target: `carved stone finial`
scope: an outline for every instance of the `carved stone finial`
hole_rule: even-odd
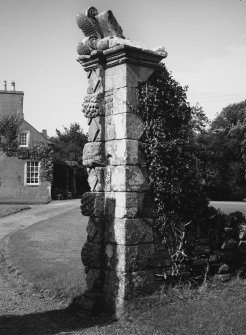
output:
[[[77,15],[77,23],[79,28],[81,29],[85,36],[85,38],[78,44],[77,51],[80,56],[78,61],[82,63],[90,58],[93,52],[98,51],[103,51],[122,45],[136,48],[152,52],[161,56],[166,59],[167,55],[167,52],[164,47],[160,47],[153,50],[150,50],[136,42],[127,39],[123,36],[123,32],[121,27],[114,16],[111,10],[105,11],[101,13],[94,7],[90,7]],[[99,53],[103,55],[103,52]]]
[[[82,31],[85,36],[86,37],[90,37],[101,38],[104,37],[100,34],[102,34],[95,19],[96,15],[94,17],[92,13],[94,13],[94,15],[97,11],[94,7],[90,7],[88,10],[84,10],[84,11],[78,14],[76,18],[78,26]],[[89,12],[89,17],[88,15]]]
[[[86,15],[90,18],[95,18],[99,13],[99,11],[94,7],[92,6],[86,10]]]
[[[79,44],[77,50],[80,55],[89,55],[94,50],[101,49],[103,45],[105,49],[108,47],[108,43],[100,43],[100,40],[111,37],[115,37],[124,38],[122,30],[111,10],[101,13],[94,7],[90,7],[77,15],[77,22],[78,26],[82,31],[86,38]]]

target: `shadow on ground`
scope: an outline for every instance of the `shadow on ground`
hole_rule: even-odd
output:
[[[100,326],[111,323],[109,317],[92,318],[85,314],[76,314],[73,310],[69,309],[62,309],[60,310],[53,310],[44,312],[22,315],[8,315],[0,317],[0,334],[3,335],[47,335],[65,333],[65,335],[68,331],[70,335],[71,332],[82,331],[83,335],[85,329],[95,326],[95,325]]]

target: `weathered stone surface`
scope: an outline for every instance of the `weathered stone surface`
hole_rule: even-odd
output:
[[[106,167],[98,167],[87,169],[88,173],[88,181],[90,188],[92,192],[100,192],[104,191],[106,192],[115,191],[119,192],[130,191],[136,191],[141,192],[149,189],[149,186],[147,178],[148,177],[146,171],[138,166],[108,166]]]
[[[136,114],[137,112],[137,88],[128,87],[124,87],[122,88],[116,89],[112,89],[106,92],[105,95],[105,115],[108,116],[113,115],[117,115],[123,113],[131,113]]]
[[[144,194],[143,193],[135,192],[115,192],[114,198],[115,200],[115,206],[114,217],[117,218],[134,218],[140,215],[142,211],[143,205],[143,198]]]
[[[109,233],[108,242],[125,245],[130,245],[153,242],[153,228],[141,219],[123,219],[115,218],[108,223],[109,227],[108,228],[108,235]]]
[[[153,270],[146,270],[142,271],[135,271],[131,273],[128,273],[116,271],[110,271],[106,272],[104,287],[104,292],[114,297],[118,297],[120,299],[127,299],[153,293],[155,289],[155,282],[154,277]]]
[[[94,209],[95,198],[95,194],[89,192],[85,192],[87,193],[84,193],[81,199],[81,207],[80,205],[82,215],[86,216],[90,216],[93,213]]]
[[[111,187],[112,191],[137,191],[139,192],[144,191],[149,189],[149,185],[146,178],[141,170],[139,166],[114,166],[116,167],[112,167],[111,182]]]
[[[81,258],[84,265],[89,267],[98,269],[102,267],[103,253],[103,248],[101,244],[89,242],[86,242],[83,247],[81,251]]]
[[[153,266],[157,268],[160,267],[166,267],[170,265],[171,263],[170,255],[168,252],[166,247],[162,244],[159,243],[154,245],[155,247],[155,252],[153,260]]]
[[[105,215],[110,218],[132,218],[137,217],[141,213],[143,205],[143,198],[144,194],[143,193],[135,192],[106,192],[105,195]]]
[[[118,271],[125,272],[133,272],[133,271],[149,269],[153,267],[153,261],[155,250],[154,243],[144,243],[146,244],[129,245],[131,246],[113,244],[113,245],[107,244],[106,248],[112,252],[105,254],[109,256],[106,262],[106,266],[112,270],[117,268]]]
[[[163,240],[163,238],[160,233],[156,228],[154,228],[153,233],[154,239],[154,243],[157,244],[162,244]],[[147,224],[149,224],[154,227],[154,220],[151,218],[143,218],[146,223],[147,221]]]
[[[92,142],[90,143],[86,143],[84,147],[83,154],[83,165],[86,166],[90,167],[101,166],[105,166],[106,164],[105,151],[105,146],[104,142]]]
[[[143,210],[141,214],[142,217],[147,219],[148,218],[150,219],[154,218],[156,214],[155,215],[156,208],[155,210],[155,205],[153,201],[153,198],[151,202],[147,201],[147,199],[144,199]]]
[[[143,201],[144,193],[138,192],[88,192],[84,193],[81,199],[81,210],[83,215],[97,217],[101,218],[105,216],[105,215],[110,218],[134,218],[140,215],[142,211],[143,205]]]
[[[135,140],[124,139],[120,140],[117,140],[109,141],[105,143],[105,149],[107,160],[107,164],[114,165],[140,165],[142,164],[144,160],[143,155],[140,149],[140,146],[139,141]]]
[[[105,74],[105,89],[106,91],[113,88],[115,89],[124,87],[128,86],[129,87],[137,87],[138,85],[139,80],[141,81],[145,81],[150,77],[154,70],[153,68],[146,67],[133,64],[119,64],[121,65],[111,67],[106,69]]]
[[[128,139],[136,139],[136,140],[140,139],[143,133],[144,129],[144,127],[143,122],[138,114],[130,113],[120,113],[122,114],[111,115],[106,117],[106,125],[105,123],[106,131],[106,140],[111,141],[109,140]]]
[[[104,93],[104,89],[105,73],[103,67],[99,66],[98,67],[88,72],[87,79],[88,77],[88,94],[99,93]]]
[[[154,276],[152,271],[135,271],[137,272],[133,272],[131,277],[129,280],[129,286],[126,290],[126,297],[127,299],[131,297],[132,295],[137,296],[149,294],[154,292],[155,288]]]
[[[111,190],[111,171],[110,167],[97,167],[90,169],[88,175],[88,181],[90,188],[92,192],[98,192],[107,191],[107,192]]]
[[[91,292],[102,292],[103,285],[103,281],[102,270],[94,269],[89,269],[89,270],[86,275],[86,279],[87,289]]]
[[[97,116],[99,117],[92,118],[90,124],[88,132],[88,141],[91,142],[101,142],[105,141],[105,117],[101,116]]]
[[[96,192],[88,192],[84,193],[81,199],[81,209],[82,215],[89,216],[103,217],[104,215],[104,208],[105,200],[104,193]]]
[[[105,90],[107,91],[111,89],[115,89],[125,87],[128,85],[127,76],[127,64],[121,64],[116,67],[111,67],[105,70]],[[134,86],[137,87],[137,86],[138,85]]]
[[[114,113],[114,98],[113,93],[114,95],[114,89],[111,89],[106,92],[105,93],[105,97],[104,101],[105,107],[105,115],[110,115]]]
[[[102,218],[90,217],[88,223],[86,230],[87,230],[87,238],[88,242],[101,243],[105,242],[104,241],[105,220],[106,219]]]

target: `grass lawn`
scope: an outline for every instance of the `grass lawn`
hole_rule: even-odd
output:
[[[26,205],[22,205],[6,204],[0,204],[0,218],[2,217],[16,213],[20,211],[30,209],[30,207]]]
[[[184,335],[246,335],[246,321],[245,315],[246,307],[246,282],[237,279],[229,283],[215,286],[206,284],[198,289],[192,289],[188,287],[175,287],[148,297],[133,301],[128,307],[124,318],[118,322],[105,326],[100,327],[96,326],[90,329],[92,331],[87,334],[97,334],[104,335],[109,334],[128,335],[126,334]],[[87,332],[76,332],[70,333],[75,335],[88,333]]]
[[[17,232],[11,235],[7,247],[7,258],[12,267],[18,269],[25,279],[32,284],[35,289],[42,290],[49,290],[52,294],[69,300],[84,290],[85,286],[85,280],[84,271],[80,256],[81,249],[86,239],[86,226],[88,218],[82,217],[79,208],[38,223],[23,230]]]

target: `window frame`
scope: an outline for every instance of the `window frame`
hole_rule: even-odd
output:
[[[21,131],[19,134],[19,147],[29,147],[30,133],[29,131]],[[24,134],[26,135],[26,144],[21,144],[21,135]]]
[[[24,173],[24,185],[27,186],[39,186],[40,184],[40,171],[41,163],[42,162],[33,160],[29,160],[25,162]],[[37,182],[28,182],[28,179],[34,179],[34,181],[36,177],[34,175],[32,178],[32,174],[34,174],[36,173],[38,174],[37,178]],[[33,169],[33,171],[29,170],[31,171],[28,172],[28,165],[30,164],[34,164],[37,163],[37,166],[31,165],[29,167],[31,169]],[[35,168],[37,167],[37,172],[35,172]],[[28,176],[28,174],[29,172],[30,176]]]

